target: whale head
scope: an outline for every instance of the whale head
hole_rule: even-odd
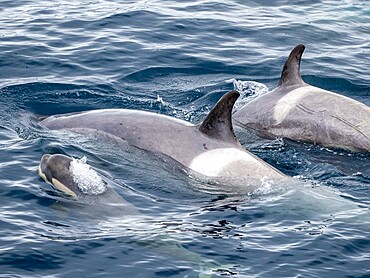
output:
[[[46,182],[50,184],[56,189],[62,192],[68,196],[73,198],[77,198],[77,195],[81,193],[81,191],[77,183],[73,180],[73,175],[70,170],[70,165],[72,161],[72,158],[61,154],[56,154],[52,155],[46,154],[42,156],[38,169],[39,174]]]

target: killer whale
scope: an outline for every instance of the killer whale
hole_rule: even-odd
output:
[[[103,178],[94,171],[86,162],[61,154],[44,154],[41,159],[38,168],[38,173],[41,178],[59,192],[64,201],[70,200],[79,204],[92,205],[95,207],[102,207],[109,206],[115,209],[110,213],[118,215],[123,212],[132,215],[139,215],[139,211],[130,203],[125,200],[110,186],[105,182]]]
[[[344,149],[352,151],[370,152],[370,107],[356,100],[305,83],[301,77],[300,68],[301,58],[305,49],[305,45],[298,45],[291,52],[284,65],[278,87],[272,91],[258,97],[245,105],[233,114],[233,119],[237,125],[251,130],[263,137],[272,139],[283,138],[317,144],[324,146]]]
[[[167,156],[194,172],[228,186],[236,190],[252,191],[260,186],[264,182],[279,182],[284,180],[288,177],[264,161],[243,148],[234,134],[231,115],[232,109],[239,95],[238,91],[230,91],[223,96],[212,109],[203,122],[197,125],[168,116],[145,111],[125,109],[104,109],[70,114],[50,116],[42,119],[40,123],[45,127],[52,130],[67,129],[73,131],[103,132],[144,150]]]

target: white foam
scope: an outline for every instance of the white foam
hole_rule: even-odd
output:
[[[157,96],[157,100],[156,101],[161,104],[163,105],[166,103],[162,100],[164,99],[158,95]]]
[[[91,168],[91,166],[86,163],[86,157],[82,157],[81,159],[73,159],[70,164],[70,168],[69,169],[73,176],[73,180],[78,186],[83,193],[90,195],[98,195],[103,193],[107,188],[105,183],[102,178],[98,174],[98,173]]]
[[[240,92],[241,96],[238,100],[234,106],[233,110],[234,112],[238,111],[241,107],[258,97],[269,92],[269,90],[266,85],[263,84],[258,82],[252,81],[245,81],[237,80],[233,78],[233,79],[226,80],[227,83],[233,83],[234,89]]]
[[[275,185],[273,180],[266,177],[262,177],[260,180],[261,184],[261,186],[256,189],[253,193],[253,194],[258,195],[266,195],[272,193],[274,193],[276,190]]]

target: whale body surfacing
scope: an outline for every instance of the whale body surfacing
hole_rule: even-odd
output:
[[[302,55],[305,48],[303,45],[298,45],[291,52],[283,68],[279,85],[276,89],[253,100],[245,105],[232,116],[236,124],[254,131],[259,135],[269,138],[287,138],[292,140],[312,143],[330,147],[345,149],[352,151],[370,152],[370,107],[353,99],[307,84],[302,80],[300,72],[300,64]]]
[[[243,148],[234,134],[231,116],[232,108],[239,95],[237,91],[230,91],[221,98],[201,124],[197,125],[168,116],[144,111],[124,109],[104,109],[72,114],[51,116],[42,120],[41,124],[50,129],[64,129],[93,132],[97,131],[106,133],[122,141],[122,139],[134,146],[158,154],[162,154],[171,158],[192,171],[211,178],[216,181],[227,181],[232,188],[234,181],[238,181],[236,187],[252,191],[261,185],[261,180],[268,180],[272,182],[282,181],[287,178],[284,174]]]

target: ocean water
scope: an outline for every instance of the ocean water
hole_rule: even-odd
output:
[[[274,191],[265,188],[253,195],[231,194],[207,190],[208,184],[195,179],[167,160],[128,146],[108,144],[96,137],[44,130],[36,122],[38,116],[105,108],[133,108],[164,114],[195,123],[200,122],[224,93],[235,88],[243,92],[235,108],[277,85],[285,59],[294,46],[301,43],[306,45],[301,67],[303,79],[310,84],[351,97],[370,106],[370,6],[367,0],[318,1],[256,0],[246,1],[232,0],[124,1],[88,0],[84,1],[2,0],[0,7],[0,277],[352,277],[370,277],[370,155],[353,153],[293,142],[261,139],[247,131],[236,128],[236,133],[243,146],[288,175],[297,176],[294,183]],[[36,174],[41,156],[46,153],[61,153],[78,158],[86,156],[87,161],[130,206],[128,210],[117,210],[108,205],[86,205],[73,203],[60,196]]]

